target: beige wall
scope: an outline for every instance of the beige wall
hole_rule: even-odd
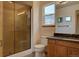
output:
[[[72,34],[76,33],[76,16],[75,18],[76,14],[75,16],[76,12],[75,14],[76,10],[79,10],[79,4],[74,4],[76,5],[72,5],[61,8],[58,8],[56,11],[56,17],[60,17],[71,16],[72,18],[72,22],[71,26],[72,26],[70,30],[68,31]],[[65,29],[64,28],[64,30],[65,30]]]
[[[34,44],[40,43],[39,42],[39,35],[40,37],[39,28],[39,1],[34,1],[33,4],[33,38]]]
[[[55,27],[43,27],[42,25],[44,20],[43,17],[44,12],[43,11],[43,7],[52,3],[54,2],[51,1],[43,1],[45,2],[40,2],[40,31],[41,35],[39,36],[51,36],[52,34],[52,37],[55,29]]]
[[[40,43],[46,45],[47,45],[48,39],[45,39],[49,36],[53,36],[55,29],[55,27],[44,27],[43,25],[44,21],[43,16],[44,16],[44,12],[43,8],[48,5],[54,2],[50,1],[43,1],[41,2],[40,3]]]
[[[49,36],[53,35],[54,31],[55,28],[53,27],[44,27],[43,28],[42,23],[44,19],[41,17],[43,16],[42,12],[43,14],[42,9],[44,6],[49,4],[53,2],[47,1],[48,2],[44,1],[40,2],[34,1],[33,4],[33,17],[32,15],[33,19],[33,38],[34,44],[36,44],[40,43],[41,37],[42,36]]]

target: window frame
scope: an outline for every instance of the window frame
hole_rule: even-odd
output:
[[[45,7],[49,6],[53,4],[56,6],[55,3],[47,3],[49,4],[46,4],[43,6],[42,13],[43,18],[42,16],[43,21],[42,19],[43,23],[42,26],[46,27],[50,27],[53,26],[54,28],[55,24],[55,20],[54,19],[54,24],[45,24],[45,16],[54,15],[55,18],[55,14],[56,12],[53,14],[54,13],[45,15]],[[56,8],[55,9],[56,11]]]

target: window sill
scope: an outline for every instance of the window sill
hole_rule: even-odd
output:
[[[42,27],[55,27],[55,25],[42,25]]]

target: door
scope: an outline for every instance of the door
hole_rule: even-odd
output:
[[[76,34],[79,34],[79,10],[77,10],[76,13]]]

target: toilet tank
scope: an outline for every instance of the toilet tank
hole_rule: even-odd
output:
[[[49,36],[41,36],[41,44],[48,46],[47,45],[48,40],[47,37]]]

